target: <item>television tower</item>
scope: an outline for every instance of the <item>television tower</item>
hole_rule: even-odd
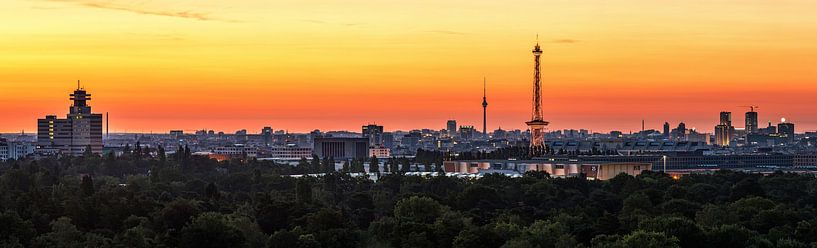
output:
[[[483,81],[484,85],[483,90],[484,91],[483,98],[482,107],[483,105],[483,135],[486,139],[488,137],[487,134],[487,107],[488,105],[486,95],[486,87],[487,83],[485,77]]]
[[[543,120],[541,105],[541,86],[540,63],[540,58],[542,51],[538,42],[538,40],[533,50],[534,58],[534,72],[533,91],[532,114],[532,120],[527,122],[526,123],[530,130],[531,135],[530,140],[530,148],[539,148],[544,147],[544,141],[545,129],[549,122]]]

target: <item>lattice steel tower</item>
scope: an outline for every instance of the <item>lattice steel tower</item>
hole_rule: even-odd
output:
[[[545,128],[550,123],[544,120],[543,121],[541,103],[541,86],[540,63],[540,58],[542,51],[537,41],[533,51],[535,64],[534,69],[533,94],[532,111],[532,120],[525,123],[529,126],[531,135],[530,140],[530,148],[544,147],[544,142]]]

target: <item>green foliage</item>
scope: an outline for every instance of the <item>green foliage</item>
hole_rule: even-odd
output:
[[[587,181],[582,178],[552,178],[543,173],[527,173],[518,179],[500,175],[486,175],[479,180],[440,176],[431,177],[407,176],[403,173],[421,164],[426,170],[437,169],[450,154],[421,151],[415,159],[391,158],[384,162],[388,171],[374,180],[356,173],[365,173],[364,164],[374,162],[375,158],[346,160],[340,173],[332,171],[333,158],[303,159],[295,166],[266,161],[245,160],[217,161],[192,155],[187,147],[178,147],[176,154],[165,156],[156,149],[135,145],[123,155],[68,157],[0,162],[0,247],[425,247],[809,247],[817,243],[817,179],[811,175],[777,173],[765,176],[724,171],[708,175],[690,175],[676,181],[661,173],[645,173],[637,177],[621,175],[607,181]],[[528,154],[527,151],[508,149],[500,152],[506,156]],[[474,153],[466,156],[490,157],[498,154]],[[371,172],[378,173],[376,165]]]
[[[216,213],[204,213],[195,219],[189,224],[182,229],[179,247],[203,248],[234,247],[246,247],[246,240],[241,231],[234,226],[229,224],[226,216]]]

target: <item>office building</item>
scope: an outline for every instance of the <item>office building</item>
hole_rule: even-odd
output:
[[[0,139],[0,161],[5,161],[11,159],[20,159],[25,157],[34,153],[34,147],[31,143],[23,142],[16,142],[8,141],[4,139]]]
[[[364,159],[368,157],[370,138],[331,137],[327,137],[319,136],[314,138],[314,143],[313,150],[316,155],[322,158],[333,158],[337,160],[348,159]]]
[[[269,149],[269,158],[276,160],[298,160],[302,158],[311,158],[313,154],[313,149],[308,147],[300,147],[293,145],[288,145],[281,147],[273,147]]]
[[[720,120],[719,124],[728,126],[732,126],[732,121],[731,112],[727,112],[723,111],[725,112],[720,112]]]
[[[38,119],[38,127],[37,146],[46,149],[57,149],[61,154],[68,155],[81,155],[85,152],[86,148],[90,148],[93,153],[101,153],[103,146],[102,138],[103,132],[102,114],[98,114],[92,113],[91,108],[87,103],[92,97],[78,84],[77,89],[69,96],[73,103],[70,107],[69,112],[66,119],[60,119],[53,115],[49,115],[42,119]]]
[[[270,127],[263,127],[261,131],[261,138],[264,145],[268,147],[272,145],[273,141],[273,129]]]
[[[787,122],[785,118],[782,118],[780,123],[777,126],[777,132],[780,136],[784,138],[789,142],[793,141],[795,137],[795,126],[793,123]]]
[[[369,146],[379,146],[383,144],[383,136],[384,130],[383,126],[376,125],[372,124],[368,124],[370,125],[362,126],[362,133],[363,137],[368,138],[369,142]]]
[[[745,129],[747,134],[751,134],[759,132],[758,131],[758,113],[754,111],[750,111],[745,113]]]
[[[456,120],[448,120],[446,124],[446,130],[450,136],[455,136],[457,133],[457,124]]]
[[[472,126],[461,126],[459,131],[459,135],[460,139],[465,140],[470,140],[475,138],[477,133],[476,129]]]
[[[715,126],[715,145],[723,147],[726,147],[730,145],[731,138],[730,131],[730,127],[726,125],[722,124],[720,124]]]
[[[663,134],[664,138],[669,139],[671,137],[670,130],[670,124],[667,122],[665,122],[663,126]]]

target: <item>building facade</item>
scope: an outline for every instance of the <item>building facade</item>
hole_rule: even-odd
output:
[[[369,139],[369,145],[372,146],[378,146],[383,144],[383,136],[384,130],[383,126],[376,125],[372,124],[368,124],[370,125],[362,126],[362,136]]]
[[[324,137],[320,136],[314,138],[314,145],[313,150],[316,155],[322,158],[327,157],[325,158],[344,159],[363,159],[368,158],[369,138],[332,137]]]
[[[25,157],[34,153],[34,147],[31,143],[21,142],[13,142],[7,141],[3,139],[0,139],[0,161],[5,161],[11,159],[20,159]]]
[[[102,140],[103,136],[103,127],[102,114],[96,114],[91,112],[91,107],[86,103],[91,99],[91,95],[86,92],[84,88],[78,87],[69,97],[73,102],[66,119],[60,119],[53,115],[49,115],[42,119],[38,119],[38,127],[37,146],[46,149],[58,149],[61,154],[74,156],[81,155],[90,147],[92,153],[102,153],[103,144]]]

